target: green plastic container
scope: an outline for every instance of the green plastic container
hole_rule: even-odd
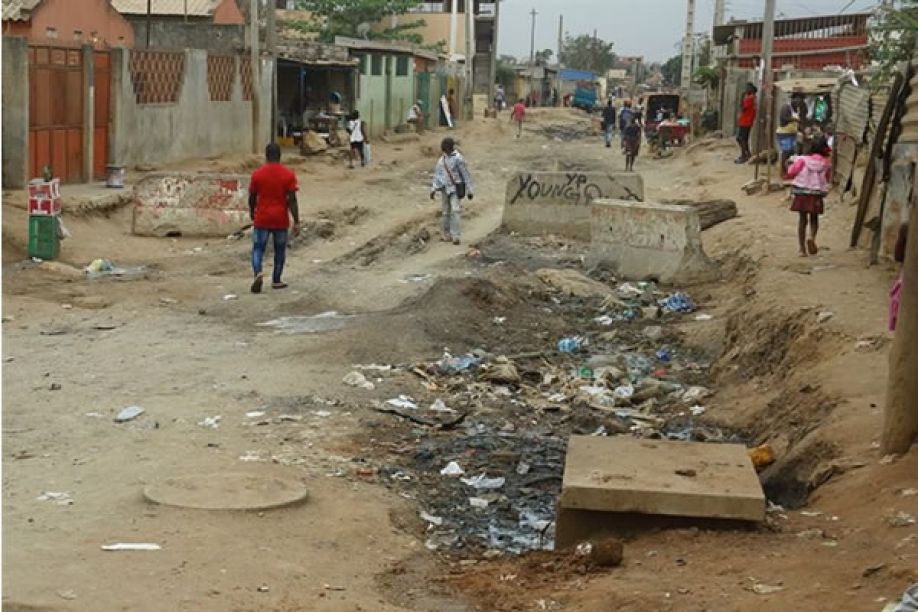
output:
[[[29,256],[47,260],[53,260],[59,255],[60,243],[58,235],[58,220],[56,216],[46,215],[30,215],[29,220],[29,228],[28,251]]]

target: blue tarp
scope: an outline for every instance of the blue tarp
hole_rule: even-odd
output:
[[[596,78],[593,72],[571,69],[561,69],[559,75],[561,80],[566,81],[584,81],[593,82]]]

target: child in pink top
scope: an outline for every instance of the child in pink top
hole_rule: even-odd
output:
[[[818,230],[819,217],[824,211],[824,197],[828,193],[831,174],[831,152],[824,138],[820,137],[812,143],[812,152],[808,155],[797,157],[788,170],[787,177],[793,179],[792,186],[793,202],[790,209],[799,214],[798,237],[801,257],[817,254],[818,248],[815,241]],[[810,228],[810,238],[806,240],[806,232],[808,223]]]
[[[516,121],[518,130],[516,137],[520,138],[522,134],[522,127],[526,112],[524,100],[521,97],[513,107],[511,113],[511,121]]]

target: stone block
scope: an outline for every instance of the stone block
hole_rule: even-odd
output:
[[[633,202],[611,199],[598,199],[591,203],[591,246],[588,261],[590,266],[606,265],[623,278],[635,280],[655,280],[662,283],[686,285],[717,280],[720,275],[717,266],[707,257],[702,248],[700,223],[697,211],[689,207],[643,202]]]
[[[503,215],[503,225],[507,230],[526,235],[537,235],[552,234],[587,241],[591,236],[591,205],[594,200],[602,198],[615,198],[634,201],[643,201],[644,187],[641,175],[633,173],[567,172],[526,172],[518,174],[508,182]]]
[[[148,236],[228,236],[250,222],[248,206],[248,177],[237,175],[163,173],[149,176],[139,181],[134,187],[133,234]]]
[[[684,442],[615,437],[571,436],[568,446],[557,524],[557,539],[560,547],[567,546],[604,526],[607,518],[624,522],[635,516],[681,517],[749,521],[763,521],[765,513],[765,497],[757,475],[743,445]],[[603,513],[614,513],[610,518]]]

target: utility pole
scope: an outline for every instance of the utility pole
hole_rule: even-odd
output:
[[[465,0],[466,23],[465,28],[465,54],[466,58],[465,73],[466,77],[465,82],[465,93],[467,118],[474,117],[473,99],[474,87],[474,57],[475,53],[474,42],[475,31],[474,22],[474,4],[473,0]]]
[[[773,141],[773,78],[772,61],[774,34],[775,4],[777,0],[765,0],[765,9],[762,34],[762,89],[760,93],[759,115],[764,119],[763,128],[759,135],[757,148],[761,154],[764,144],[766,152],[772,148],[767,144]],[[768,193],[770,189],[770,184],[772,164],[770,158],[766,160],[766,186],[764,193]]]
[[[251,67],[252,97],[251,101],[252,121],[252,153],[258,154],[262,146],[259,124],[260,112],[259,114],[260,74],[259,31],[258,22],[258,0],[250,0],[250,25]]]
[[[451,62],[456,52],[457,34],[458,8],[458,0],[452,0],[450,18],[449,42],[448,46],[449,60]]]
[[[725,0],[715,0],[714,21],[715,26],[723,25],[725,21]]]
[[[151,32],[152,12],[152,0],[147,0],[146,25],[146,37],[145,46],[148,50],[150,47]]]
[[[499,14],[500,0],[495,0],[494,16],[492,30],[491,54],[490,61],[490,68],[489,72],[490,76],[489,99],[489,104],[494,101],[496,92],[497,76],[498,37],[499,27]]]
[[[276,0],[267,0],[266,40],[268,53],[271,59],[272,65],[271,83],[270,118],[271,129],[270,138],[271,144],[276,143],[277,121],[277,69],[276,30]]]
[[[885,454],[895,453],[899,454],[906,453],[918,436],[918,375],[918,343],[914,342],[918,334],[918,206],[912,206],[908,228],[909,233],[902,270],[902,280],[900,302],[895,333],[890,352],[884,422],[881,440],[881,451]]]
[[[561,89],[561,70],[562,66],[561,61],[561,56],[563,49],[563,15],[559,15],[559,22],[558,36],[557,49],[557,66],[558,70],[555,79],[555,90],[557,93],[558,100],[560,101]]]
[[[687,13],[685,34],[683,39],[682,58],[682,70],[680,84],[682,88],[687,90],[690,86],[692,73],[692,64],[694,41],[694,22],[695,0],[687,0]]]
[[[184,0],[183,10],[184,22],[187,23],[188,21],[188,0]]]
[[[535,63],[534,49],[535,33],[535,27],[537,12],[534,8],[530,11],[531,19],[531,37],[529,70],[530,72],[529,86],[530,100],[531,98],[531,93],[533,89]]]

